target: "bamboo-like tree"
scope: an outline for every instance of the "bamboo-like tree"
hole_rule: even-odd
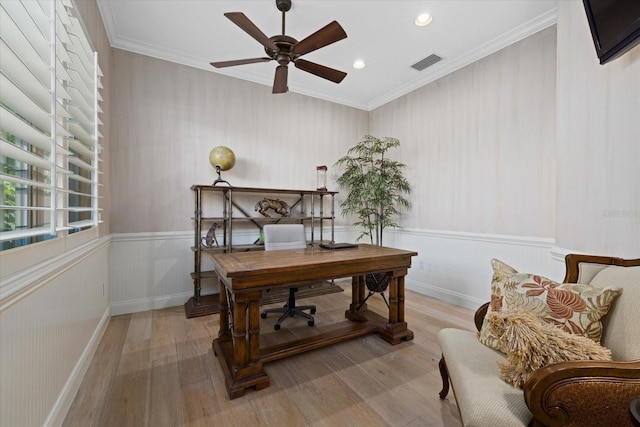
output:
[[[400,142],[397,138],[387,137],[380,139],[370,135],[366,135],[363,140],[348,150],[347,155],[341,158],[336,162],[337,166],[344,167],[344,171],[337,181],[339,186],[348,191],[347,197],[341,205],[342,215],[352,214],[358,216],[358,221],[354,222],[354,226],[361,227],[362,231],[357,240],[368,236],[371,244],[382,245],[383,229],[390,227],[394,228],[399,227],[394,221],[401,210],[410,208],[410,202],[404,197],[412,192],[409,184],[402,172],[407,165],[390,159],[385,156],[389,150],[400,146]]]

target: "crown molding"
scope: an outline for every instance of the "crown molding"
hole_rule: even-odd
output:
[[[367,110],[371,111],[381,106],[445,76],[483,58],[492,54],[525,38],[543,30],[557,23],[557,8],[555,8],[498,37],[483,45],[471,53],[454,58],[447,58],[433,66],[431,71],[421,73],[419,77],[376,99],[367,106]]]

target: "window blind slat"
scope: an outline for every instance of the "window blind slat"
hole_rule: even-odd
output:
[[[17,177],[19,176],[9,175],[4,173],[0,173],[0,181],[5,181],[12,182],[17,184],[26,185],[36,188],[38,188],[46,190],[50,190],[51,186],[50,184],[36,181],[25,178]]]
[[[66,193],[91,199],[102,198],[90,193],[76,192],[77,191],[66,190]]]
[[[31,211],[38,211],[43,212],[50,211],[50,207],[25,206],[2,205],[1,205],[0,204],[0,209],[6,210],[10,210]]]
[[[93,78],[88,72],[87,67],[91,64],[87,60],[78,55],[74,52],[70,50],[70,56],[72,61],[68,66],[68,71],[74,80],[77,87],[88,90],[88,88],[93,87]]]
[[[68,44],[72,42],[66,30],[65,25],[63,22],[59,13],[56,13],[56,20],[57,18],[56,25],[57,25],[56,30],[56,35],[60,40],[63,44]]]
[[[89,220],[85,220],[81,221],[77,221],[71,222],[69,223],[69,227],[74,228],[82,228],[95,226],[99,221]]]
[[[2,64],[2,73],[24,92],[29,94],[40,106],[46,106],[50,104],[51,96],[48,86],[48,82],[42,83],[31,71],[15,54],[3,40],[0,40],[0,55],[3,59]]]
[[[2,7],[10,18],[13,24],[19,28],[21,33],[25,35],[39,56],[46,61],[50,56],[50,52],[48,39],[49,35],[48,29],[49,23],[46,24],[47,30],[42,32],[30,14],[31,13],[35,14],[37,20],[41,20],[43,11],[37,4],[28,2],[23,3],[16,1],[1,2]],[[44,19],[49,22],[49,18],[45,16]],[[3,26],[8,23],[2,20]]]
[[[86,133],[90,135],[92,133],[91,131],[95,125],[92,118],[86,115],[84,111],[73,105],[69,105],[69,112],[74,119],[82,126]],[[91,144],[93,146],[93,140]]]
[[[78,123],[70,122],[69,125],[69,129],[73,135],[86,146],[93,146],[94,142],[92,136],[87,133]]]
[[[48,153],[51,148],[51,139],[40,130],[29,125],[3,106],[0,105],[0,123],[2,129],[9,132],[24,141]]]
[[[57,59],[56,71],[57,75],[56,73],[57,80],[64,83],[65,82],[69,82],[72,80],[61,60],[59,56]]]
[[[0,91],[2,94],[2,102],[19,115],[43,131],[50,129],[50,115],[49,111],[44,110],[45,107],[39,105],[19,88],[3,74],[0,74]]]
[[[69,93],[71,94],[73,99],[72,104],[77,107],[84,110],[86,115],[90,116],[93,109],[93,102],[88,102],[85,98],[82,93],[77,87],[73,86],[69,86],[68,89]]]
[[[68,141],[70,149],[75,151],[84,156],[89,157],[94,155],[94,152],[91,150],[86,146],[76,139],[70,138]]]
[[[49,34],[49,28],[50,22],[49,9],[43,9],[41,4],[37,2],[23,2],[23,6],[39,30],[46,38]]]
[[[46,169],[50,168],[50,161],[47,159],[25,150],[9,142],[4,139],[0,138],[0,151],[5,156],[41,169]]]
[[[37,236],[50,234],[50,227],[48,226],[46,227],[31,228],[25,229],[21,229],[13,231],[7,231],[0,233],[0,241],[6,241],[15,240]]]
[[[91,184],[93,183],[93,180],[88,178],[86,178],[76,174],[71,174],[68,179],[72,179],[77,181],[86,183]]]
[[[0,36],[5,43],[15,52],[19,52],[19,57],[22,61],[40,81],[48,85],[50,73],[49,63],[50,53],[43,57],[41,57],[32,45],[31,40],[18,28],[13,20],[7,13],[4,8],[5,4],[3,2],[0,11]],[[42,43],[48,46],[48,42],[40,37]],[[14,2],[6,2],[10,4]]]
[[[74,156],[70,156],[68,159],[69,163],[73,164],[84,170],[91,172],[95,172],[95,167],[89,163],[86,162],[79,158]]]

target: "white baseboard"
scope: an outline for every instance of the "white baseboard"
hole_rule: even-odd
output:
[[[157,297],[141,298],[132,300],[115,302],[111,303],[110,307],[111,315],[115,316],[116,315],[126,314],[159,309],[177,306],[185,304],[193,295],[193,292],[185,292],[181,293]]]
[[[419,293],[441,300],[454,305],[470,309],[475,310],[481,305],[487,302],[487,301],[457,292],[423,283],[417,282],[410,279],[406,279],[405,282],[406,289],[412,290]]]

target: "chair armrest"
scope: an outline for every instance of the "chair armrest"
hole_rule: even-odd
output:
[[[640,360],[629,362],[578,361],[560,363],[541,368],[534,372],[524,385],[524,399],[534,418],[529,426],[601,426],[606,425],[633,426],[630,410],[630,401],[640,395]]]
[[[485,317],[489,307],[489,303],[487,302],[479,307],[476,311],[474,316],[474,320],[477,330],[480,331]]]

